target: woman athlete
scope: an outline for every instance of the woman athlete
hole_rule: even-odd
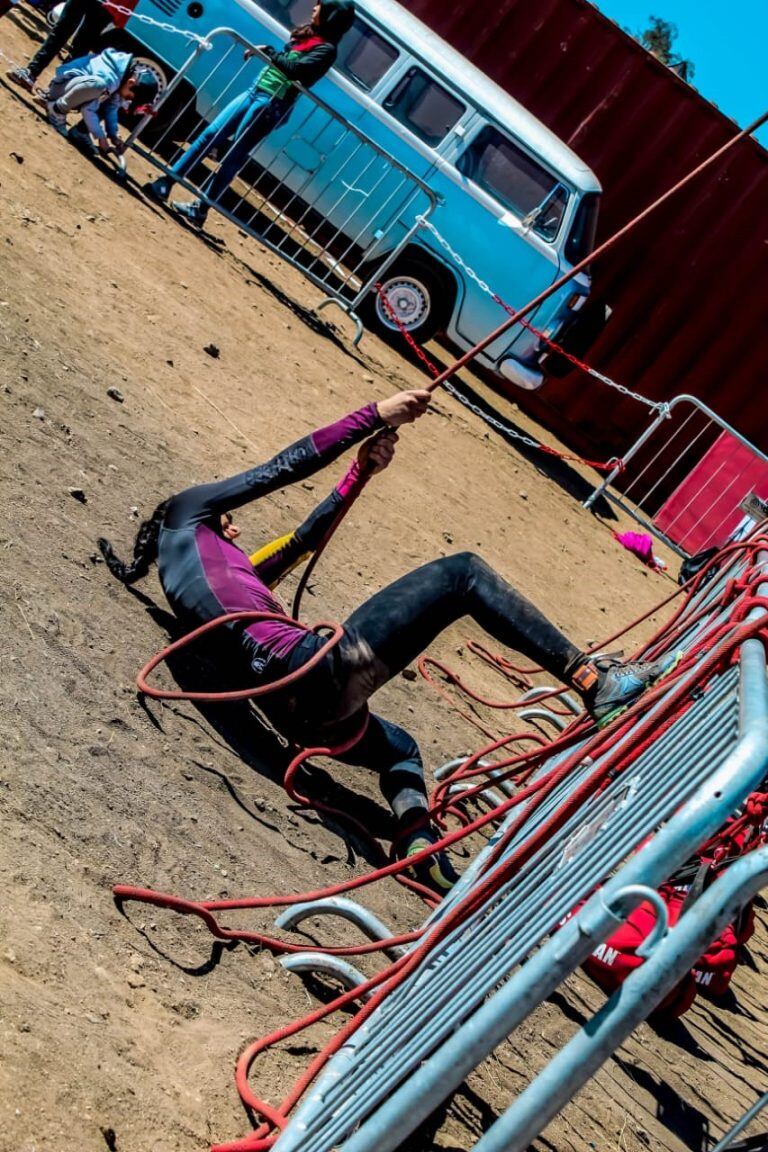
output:
[[[285,613],[270,589],[318,545],[362,467],[380,471],[392,460],[399,427],[424,415],[431,396],[426,390],[412,390],[364,407],[294,443],[267,462],[229,479],[185,490],[161,504],[139,530],[132,564],[121,563],[107,540],[98,543],[112,574],[128,585],[144,576],[155,558],[166,597],[178,617],[191,628],[230,612],[245,610]],[[313,670],[285,689],[259,699],[260,705],[281,733],[301,746],[341,744],[363,726],[368,698],[423,652],[444,629],[464,616],[470,616],[498,642],[519,652],[580,693],[593,716],[602,725],[626,708],[667,669],[668,662],[623,664],[610,657],[591,658],[569,641],[541,612],[476,555],[466,552],[428,562],[372,596],[344,622],[342,639]],[[415,854],[439,838],[427,819],[427,799],[421,755],[413,738],[400,727],[372,713],[363,737],[339,761],[375,770],[398,823],[397,851],[401,858]],[[229,511],[309,477],[362,441],[357,457],[339,484],[300,527],[250,557],[234,543],[239,534]],[[255,685],[277,680],[305,665],[325,641],[295,622],[261,621],[245,626],[238,622],[226,626],[244,649]],[[439,853],[413,869],[418,880],[444,893],[457,878],[447,858]]]

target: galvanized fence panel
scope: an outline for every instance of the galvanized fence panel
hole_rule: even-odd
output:
[[[768,688],[764,648],[759,641],[747,641],[741,648],[739,664],[715,678],[686,711],[621,774],[581,807],[484,906],[451,932],[407,980],[392,993],[334,1057],[275,1145],[276,1152],[391,1152],[612,931],[626,913],[629,893],[660,886],[725,820],[768,772]],[[583,762],[531,816],[504,850],[504,860],[600,765],[600,758]],[[713,606],[710,628],[724,617],[715,602],[716,590],[740,565],[732,564],[688,603],[687,616],[706,604]],[[434,915],[439,918],[464,895],[477,876],[478,861]],[[701,639],[700,625],[692,621],[685,642]],[[697,668],[686,674],[692,689],[697,684]],[[581,909],[558,929],[563,920],[584,899]],[[632,735],[622,738],[626,751],[631,747]]]
[[[605,496],[683,557],[713,546],[722,546],[741,519],[740,504],[756,488],[758,496],[768,496],[768,456],[697,398],[683,393],[666,404],[583,505],[590,508],[601,494]],[[615,484],[621,477],[621,491]]]
[[[735,918],[745,903],[768,884],[768,847],[763,847],[736,862],[705,892],[653,950],[649,959],[626,980],[587,1024],[580,1029],[474,1146],[474,1152],[525,1152],[546,1126],[647,1016],[691,969],[704,951]],[[742,1118],[712,1152],[723,1152],[733,1145],[736,1137],[768,1102],[767,1093]]]
[[[301,92],[284,119],[265,136],[237,170],[232,185],[215,199],[207,196],[217,172],[231,154],[237,140],[225,140],[216,155],[209,155],[177,182],[298,269],[358,322],[357,341],[363,332],[355,311],[378,279],[394,261],[437,205],[433,191],[418,177],[315,94],[298,86]],[[185,153],[185,144],[194,140],[232,100],[250,90],[268,59],[233,29],[218,28],[197,45],[162,96],[156,119],[145,117],[130,137],[130,143],[165,175]],[[172,108],[171,116],[163,116],[163,107]]]

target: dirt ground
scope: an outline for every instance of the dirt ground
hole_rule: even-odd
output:
[[[4,706],[0,720],[0,1150],[8,1152],[190,1152],[249,1130],[231,1078],[235,1060],[246,1041],[307,1011],[311,998],[270,956],[241,947],[212,951],[209,934],[189,921],[133,905],[121,916],[110,895],[114,882],[138,883],[199,898],[307,890],[346,878],[369,865],[338,827],[291,808],[281,788],[278,749],[240,712],[202,714],[189,704],[141,707],[134,688],[135,670],[168,639],[164,602],[154,573],[132,594],[111,579],[95,553],[96,537],[104,532],[125,553],[141,517],[166,495],[195,482],[237,471],[337,415],[421,379],[413,367],[371,336],[354,352],[344,332],[335,340],[307,313],[319,296],[299,275],[222,220],[209,225],[225,244],[206,244],[136,192],[148,169],[132,156],[130,185],[122,188],[53,133],[33,103],[0,80],[0,558],[0,673]],[[322,562],[304,604],[306,618],[343,618],[364,597],[417,563],[460,548],[480,551],[581,644],[605,636],[660,600],[673,586],[622,551],[571,494],[586,483],[577,469],[540,470],[444,394],[426,419],[403,435],[396,464],[368,489]],[[752,951],[760,972],[740,968],[728,1010],[698,1004],[681,1025],[663,1037],[646,1024],[551,1126],[535,1147],[563,1152],[706,1149],[765,1087],[768,1030],[763,983],[768,947],[764,920]],[[413,1148],[467,1149],[602,996],[577,976],[480,1069]],[[431,769],[482,740],[420,681],[400,679],[376,698],[379,712],[408,722]],[[293,527],[336,480],[335,472],[265,500],[242,514],[245,541],[255,545]],[[302,1045],[272,1054],[254,1072],[261,1093],[276,1101],[309,1060]],[[388,881],[366,896],[366,902],[399,930],[418,924],[425,914],[419,902]],[[328,764],[341,789],[365,792],[364,817],[385,839],[390,826],[373,781]],[[13,59],[27,58],[31,41],[24,17],[0,22],[0,48]],[[435,651],[457,665],[470,627],[462,624],[444,636]],[[499,695],[502,683],[479,663],[464,666],[470,681]],[[509,402],[489,397],[507,420],[532,427]],[[322,926],[322,939],[338,942],[337,928]],[[212,342],[221,349],[217,360],[202,350]]]

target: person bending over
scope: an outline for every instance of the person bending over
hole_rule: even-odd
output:
[[[121,563],[107,539],[98,543],[112,574],[128,585],[144,576],[157,558],[161,584],[172,609],[186,625],[195,626],[231,612],[250,609],[280,614],[286,611],[271,590],[279,580],[318,545],[362,467],[381,471],[393,458],[398,428],[424,414],[431,394],[413,389],[364,407],[294,443],[268,461],[228,479],[188,489],[161,504],[139,530],[132,564]],[[580,694],[595,719],[604,724],[626,708],[667,669],[669,662],[623,664],[611,657],[592,658],[577,648],[533,605],[476,554],[463,552],[424,564],[373,595],[344,621],[342,639],[313,670],[285,689],[260,698],[259,704],[280,732],[301,746],[339,745],[362,727],[369,698],[421,654],[444,629],[469,615],[499,643],[521,653]],[[375,770],[398,823],[397,851],[402,859],[436,842],[437,834],[429,823],[422,757],[412,735],[390,721],[372,713],[364,735],[339,761]],[[337,487],[296,530],[249,557],[235,542],[240,533],[229,512],[290,484],[305,480],[362,440],[357,457]],[[254,686],[277,680],[304,666],[323,644],[323,639],[292,620],[226,624],[244,650]],[[413,869],[418,879],[441,893],[457,878],[446,856],[441,853]]]
[[[105,154],[122,148],[119,133],[118,116],[121,106],[136,101],[150,103],[157,93],[157,81],[153,73],[138,66],[131,54],[109,48],[100,54],[70,61],[58,68],[46,95],[46,106],[50,124],[63,136],[68,136],[67,115],[74,111],[80,111],[88,133],[94,137],[101,153]]]
[[[196,138],[167,174],[145,185],[143,190],[158,202],[165,203],[175,182],[185,176],[214,149],[225,154],[205,193],[207,202],[218,202],[259,142],[284,120],[298,96],[294,81],[308,88],[324,76],[336,61],[338,43],[352,25],[355,10],[352,0],[320,0],[313,9],[310,23],[295,29],[283,51],[261,46],[270,62],[260,73],[252,87],[234,98]],[[174,202],[172,206],[194,225],[203,226],[207,218],[208,204],[200,199],[189,202]],[[247,49],[245,59],[254,54]]]

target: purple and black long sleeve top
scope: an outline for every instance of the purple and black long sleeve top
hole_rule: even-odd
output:
[[[197,625],[231,612],[247,610],[281,613],[285,610],[269,588],[294,564],[299,556],[315,548],[355,475],[355,464],[328,499],[260,565],[254,566],[246,553],[221,535],[221,515],[288,485],[305,479],[384,426],[373,403],[299,440],[263,464],[228,479],[187,489],[170,500],[160,532],[158,558],[160,580],[170,605],[180,618]],[[276,621],[258,621],[239,631],[253,666],[259,669],[268,656],[286,657],[307,633],[299,624]]]

